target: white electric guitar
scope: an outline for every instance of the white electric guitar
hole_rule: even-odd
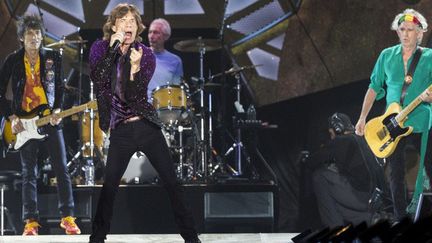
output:
[[[51,119],[54,115],[52,114],[41,118],[37,115],[31,118],[20,118],[21,123],[22,122],[24,129],[23,131],[16,134],[12,133],[12,122],[6,121],[3,126],[3,139],[9,149],[19,150],[26,143],[31,140],[37,140],[45,138],[47,136],[44,134],[39,134],[39,127],[49,124]],[[85,104],[74,107],[55,114],[59,118],[63,118],[83,111],[87,109],[97,109],[97,103],[94,99]]]

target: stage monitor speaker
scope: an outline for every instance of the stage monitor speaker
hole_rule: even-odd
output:
[[[206,192],[204,195],[204,209],[205,231],[208,232],[244,232],[274,232],[274,201],[273,192]]]

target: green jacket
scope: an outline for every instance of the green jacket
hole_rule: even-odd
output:
[[[377,93],[377,101],[385,96],[387,105],[395,102],[399,103],[405,76],[402,55],[402,48],[400,44],[395,46],[384,49],[381,53],[376,63],[370,78],[371,80],[369,87]],[[422,48],[423,51],[413,76],[413,80],[407,91],[403,106],[405,107],[432,84],[432,49],[426,48]],[[419,133],[429,130],[432,125],[432,121],[431,117],[432,113],[432,107],[430,103],[422,102],[419,106],[408,115],[408,118],[404,125],[407,126],[411,126],[414,128],[414,132]],[[413,54],[408,62],[408,68],[414,56]]]

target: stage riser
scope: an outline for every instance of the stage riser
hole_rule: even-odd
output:
[[[204,186],[188,185],[182,187],[185,192],[187,205],[191,208],[199,232],[206,233],[232,233],[275,232],[275,220],[277,213],[277,187],[273,185],[220,185]],[[178,233],[167,194],[164,188],[158,185],[133,185],[120,187],[117,195],[111,228],[111,234],[155,234]],[[74,188],[76,213],[83,233],[90,233],[91,228],[90,219],[95,213],[100,187]],[[39,191],[39,206],[41,222],[44,226],[43,231],[48,234],[62,234],[58,227],[59,217],[57,206],[57,195],[54,187]],[[21,228],[20,221],[16,228]],[[8,203],[21,203],[10,201]]]

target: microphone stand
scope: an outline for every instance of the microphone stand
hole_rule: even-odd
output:
[[[41,21],[43,25],[44,30],[45,29],[43,38],[42,39],[42,45],[45,46],[45,41],[47,29],[46,30],[43,18],[43,14],[41,10],[40,5],[38,0],[33,0],[34,3],[38,10],[38,13],[40,17]]]

